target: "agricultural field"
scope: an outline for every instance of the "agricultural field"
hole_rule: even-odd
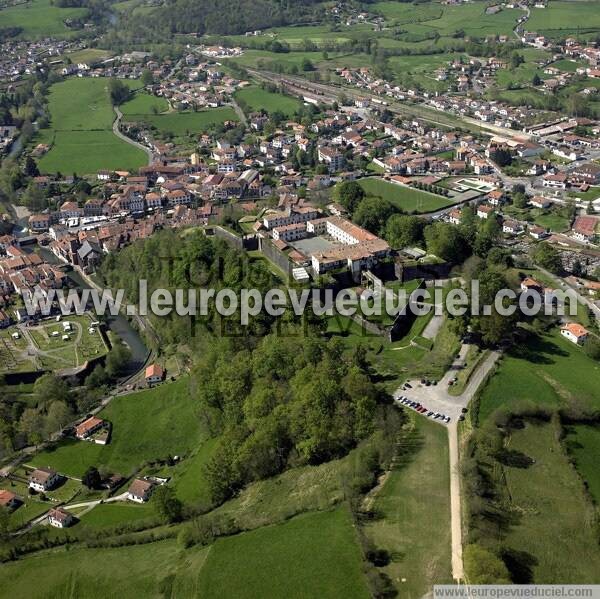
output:
[[[61,8],[53,5],[52,0],[29,0],[21,4],[0,9],[0,23],[2,27],[19,27],[23,30],[20,35],[21,38],[31,40],[44,37],[67,38],[77,35],[77,30],[71,30],[63,23],[67,19],[76,19],[87,15],[87,9],[75,7]]]
[[[155,96],[142,91],[137,91],[132,97],[131,99],[124,103],[119,108],[123,115],[151,115],[166,112],[169,108],[168,101],[164,98]]]
[[[96,328],[93,333],[90,326],[93,320],[90,315],[73,315],[63,322],[71,323],[70,330],[64,330],[63,323],[49,320],[35,326],[19,329],[15,326],[0,331],[0,372],[29,372],[41,370],[57,371],[82,366],[86,361],[98,358],[107,353],[108,347],[102,333]],[[12,337],[14,333],[18,333],[19,338]]]
[[[530,18],[527,24],[529,30],[537,32],[551,38],[562,38],[572,35],[600,32],[600,3],[596,0],[589,1],[583,0],[552,0],[545,9],[532,8]]]
[[[422,598],[434,584],[452,583],[452,576],[450,570],[451,557],[448,452],[447,432],[445,428],[422,418],[412,415],[414,430],[403,442],[401,453],[394,468],[385,481],[373,504],[373,509],[381,516],[365,526],[366,535],[378,549],[386,550],[391,556],[390,563],[382,569],[391,579],[400,596],[410,599]]]
[[[51,118],[50,129],[41,130],[34,140],[35,144],[41,142],[50,144],[51,148],[38,162],[40,170],[44,172],[53,172],[90,174],[102,169],[117,169],[134,170],[147,162],[146,154],[139,149],[116,137],[111,130],[115,116],[108,95],[107,80],[100,78],[72,78],[52,86],[49,97],[49,107]],[[127,81],[133,89],[140,84],[135,81]]]
[[[189,134],[197,135],[205,132],[213,126],[222,124],[227,121],[237,121],[238,119],[233,109],[229,107],[223,107],[194,112],[172,112],[164,114],[126,114],[123,119],[129,122],[142,122],[156,129],[162,134],[171,134],[177,136],[181,136]]]
[[[242,108],[247,107],[249,112],[259,111],[263,110],[269,113],[278,111],[282,113],[287,117],[292,117],[300,107],[300,103],[298,99],[278,93],[271,92],[263,89],[257,86],[250,86],[241,90],[236,93],[236,100],[241,103]]]
[[[344,507],[333,511],[301,515],[284,524],[266,527],[226,539],[218,539],[211,549],[199,577],[199,596],[235,597],[239,599],[261,597],[286,597],[293,598],[316,597],[325,598],[344,597],[349,599],[370,597],[362,569],[362,557],[354,527],[348,511]]]
[[[530,568],[531,581],[537,583],[556,584],[581,583],[599,583],[600,553],[594,527],[589,525],[593,520],[594,507],[584,493],[583,483],[570,463],[559,441],[559,435],[554,423],[543,424],[526,422],[525,427],[511,433],[509,444],[511,450],[523,453],[533,459],[534,463],[527,468],[503,467],[503,473],[510,504],[505,509],[514,516],[501,543],[505,547],[521,552],[519,560],[524,569]]]
[[[378,197],[389,201],[398,208],[406,212],[414,212],[421,213],[432,212],[446,207],[454,203],[452,199],[416,189],[391,183],[378,178],[370,177],[359,180],[359,183],[367,195]]]
[[[206,437],[201,429],[200,420],[189,392],[187,379],[182,378],[175,382],[163,384],[156,388],[116,397],[98,416],[114,424],[110,443],[104,446],[73,440],[60,441],[55,448],[46,450],[32,457],[29,461],[33,466],[48,466],[68,475],[80,478],[89,466],[103,466],[122,475],[128,475],[149,461],[164,460],[175,455],[184,456],[202,444]]]
[[[557,406],[563,403],[597,409],[599,405],[597,378],[600,374],[600,364],[587,356],[581,347],[576,346],[562,337],[557,330],[539,337],[533,336],[526,343],[513,346],[502,359],[496,372],[482,392],[479,417],[481,423],[495,410],[501,406],[509,407],[517,402],[524,401],[552,406]]]

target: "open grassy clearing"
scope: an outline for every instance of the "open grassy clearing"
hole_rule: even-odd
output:
[[[578,34],[578,30],[583,33],[600,29],[600,3],[596,0],[588,1],[568,0],[552,0],[545,9],[532,9],[530,18],[527,24],[528,29],[552,37],[565,37]]]
[[[132,96],[133,97],[119,107],[123,115],[139,115],[146,114],[150,115],[164,112],[168,110],[169,104],[165,98],[155,96],[142,91],[138,91]]]
[[[257,86],[249,86],[237,92],[235,96],[238,101],[242,101],[251,111],[257,111],[264,110],[270,113],[278,111],[289,117],[293,116],[296,111],[300,108],[300,102],[295,98],[278,93],[274,93],[263,89]]]
[[[112,131],[112,125],[115,117],[108,95],[107,80],[100,78],[72,78],[52,86],[49,97],[49,109],[51,117],[50,128],[41,131],[34,139],[35,143],[43,142],[51,145],[51,149],[38,162],[41,171],[48,172],[91,174],[100,169],[117,169],[134,170],[148,161],[145,153],[115,136]],[[130,80],[128,84],[132,89],[139,86],[138,82]]]
[[[389,201],[398,208],[406,212],[417,212],[419,213],[435,211],[453,204],[453,200],[442,196],[388,182],[378,178],[370,177],[359,180],[359,183],[367,195],[379,197]]]
[[[84,63],[91,65],[104,60],[110,57],[112,53],[106,50],[95,48],[87,48],[82,50],[79,50],[66,54],[73,64]]]
[[[160,582],[170,574],[176,574],[176,585],[186,586],[186,578],[193,584],[209,549],[205,548],[191,548],[184,553],[178,550],[177,542],[169,540],[146,545],[104,549],[84,549],[51,551],[36,557],[6,565],[0,573],[0,581],[3,588],[11,587],[11,596],[16,599],[25,598],[71,597],[84,596],[91,599],[104,599],[109,596],[158,598],[164,596],[159,589]],[[39,584],[40,576],[44,581],[43,585]]]
[[[504,547],[523,552],[518,561],[524,566],[530,561],[532,581],[536,583],[556,584],[581,583],[598,583],[600,579],[600,552],[595,530],[592,524],[594,507],[585,497],[582,483],[564,453],[559,441],[555,423],[545,424],[533,424],[528,421],[523,429],[512,432],[509,442],[510,449],[524,453],[536,461],[528,468],[503,468],[509,499],[508,509],[513,521],[502,543]]]
[[[85,528],[90,528],[95,529],[109,527],[153,517],[155,514],[152,503],[140,505],[131,503],[107,503],[95,507],[90,511],[83,515],[80,523],[74,531],[80,532]]]
[[[342,508],[335,511],[306,514],[286,523],[219,540],[212,546],[183,549],[173,540],[155,542],[149,545],[99,549],[60,549],[45,552],[18,562],[7,564],[0,573],[0,584],[5,588],[9,585],[14,599],[77,596],[102,599],[109,596],[161,598],[167,588],[173,597],[325,597],[370,597],[362,571],[362,558],[348,511]],[[43,578],[45,584],[39,585],[39,577]]]
[[[589,491],[597,505],[600,505],[600,470],[597,465],[600,461],[600,429],[598,426],[582,425],[567,426],[567,435],[566,439],[569,452],[573,457],[575,461],[576,467],[583,480],[587,482]]]
[[[333,511],[307,514],[299,516],[284,524],[267,527],[226,539],[219,539],[212,547],[201,573],[199,587],[201,597],[235,597],[239,599],[260,597],[319,598],[366,598],[370,596],[362,570],[362,557],[349,512],[344,507]]]
[[[110,444],[103,446],[81,441],[67,440],[58,443],[55,449],[47,450],[30,458],[30,464],[37,466],[49,466],[65,474],[80,477],[90,465],[104,466],[125,476],[148,461],[164,459],[175,455],[184,456],[202,443],[205,438],[189,392],[187,379],[183,378],[175,382],[161,385],[156,388],[117,397],[100,413],[100,417],[114,423]]]
[[[365,533],[378,549],[386,549],[392,557],[390,563],[382,569],[391,579],[400,596],[409,599],[419,599],[429,592],[434,584],[451,583],[450,498],[449,492],[448,445],[446,429],[425,419],[413,415],[415,429],[414,434],[404,441],[398,461],[375,500],[373,508],[379,517],[365,526]]]
[[[238,119],[233,109],[229,107],[223,107],[194,112],[173,112],[165,114],[130,114],[124,115],[124,120],[131,122],[142,122],[157,129],[161,134],[170,133],[177,136],[188,134],[200,134],[206,131],[211,127],[215,125],[222,124],[227,121],[237,121]]]
[[[111,131],[58,131],[52,139],[52,149],[37,162],[42,172],[51,173],[60,172],[64,174],[92,174],[102,169],[134,171],[147,163],[147,155],[141,150],[116,137]]]
[[[531,337],[526,344],[512,347],[502,359],[497,371],[491,379],[481,395],[480,420],[485,420],[496,408],[510,405],[523,399],[537,404],[558,405],[563,402],[597,409],[599,405],[598,386],[597,382],[600,375],[600,364],[587,356],[581,347],[575,345],[560,336],[558,330],[540,337]]]
[[[76,19],[87,15],[87,8],[61,8],[53,5],[50,0],[29,0],[21,4],[0,10],[0,23],[2,27],[19,27],[23,29],[20,36],[24,39],[34,39],[46,37],[67,38],[77,35],[79,31],[69,29],[63,22],[67,19]]]

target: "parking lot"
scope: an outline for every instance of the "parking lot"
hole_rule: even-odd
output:
[[[464,414],[476,390],[495,363],[499,356],[498,352],[491,352],[489,356],[472,375],[463,393],[458,396],[453,396],[448,393],[449,382],[456,376],[456,372],[464,367],[469,345],[463,344],[457,357],[442,379],[435,384],[429,384],[421,380],[410,380],[394,393],[394,400],[397,405],[415,410],[420,414],[444,425],[458,421]]]

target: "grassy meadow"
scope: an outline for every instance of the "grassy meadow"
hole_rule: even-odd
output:
[[[384,549],[392,556],[389,564],[383,567],[383,571],[390,577],[400,596],[410,599],[420,599],[436,584],[451,583],[452,579],[450,568],[451,560],[449,475],[448,464],[448,442],[446,429],[421,417],[413,416],[414,428],[413,434],[404,440],[400,457],[376,498],[372,508],[381,516],[365,526],[366,535],[378,549]]]
[[[62,38],[68,38],[77,35],[77,30],[71,30],[63,23],[67,19],[77,19],[87,15],[87,9],[75,7],[62,8],[53,5],[52,0],[29,0],[24,3],[0,9],[0,27],[22,27],[21,38],[30,40],[47,37]]]
[[[448,206],[454,203],[452,199],[416,189],[391,183],[375,177],[370,177],[359,180],[359,183],[367,195],[378,197],[389,201],[398,208],[406,212],[416,212],[421,213],[432,212]]]
[[[70,476],[80,477],[89,466],[103,466],[122,475],[128,475],[148,461],[164,459],[176,455],[183,456],[195,449],[205,440],[192,398],[189,393],[187,379],[183,378],[175,382],[161,385],[155,388],[117,397],[98,415],[114,424],[110,443],[105,446],[74,440],[60,441],[55,448],[43,451],[30,459],[31,464],[38,467],[49,466]]]
[[[568,404],[599,408],[599,401],[597,380],[600,375],[600,364],[587,356],[581,347],[576,346],[562,337],[557,330],[544,336],[531,338],[526,345],[512,347],[502,359],[496,372],[481,394],[479,417],[482,422],[499,406],[507,406],[523,400],[553,406]]]
[[[161,113],[167,111],[169,107],[168,101],[164,98],[155,96],[142,91],[136,91],[130,99],[119,107],[123,115],[147,115]]]
[[[160,134],[171,134],[177,136],[181,136],[189,134],[200,134],[205,132],[214,125],[222,124],[226,121],[237,121],[238,119],[233,109],[229,107],[223,107],[193,112],[172,112],[164,114],[124,114],[124,120],[131,122],[142,122],[156,129]]]
[[[264,110],[269,113],[278,111],[284,114],[285,116],[290,117],[297,111],[300,106],[300,102],[295,98],[278,93],[271,92],[263,89],[257,86],[250,86],[241,90],[236,93],[236,99],[242,102],[242,106],[247,106],[250,112]]]
[[[102,169],[115,169],[134,170],[146,163],[147,158],[145,153],[115,136],[112,131],[112,125],[115,117],[108,94],[107,80],[102,78],[72,78],[52,86],[49,96],[49,109],[51,117],[50,128],[40,131],[34,141],[51,144],[51,148],[38,162],[40,170],[44,172],[53,172],[90,174]],[[133,89],[140,85],[135,81],[127,81]]]

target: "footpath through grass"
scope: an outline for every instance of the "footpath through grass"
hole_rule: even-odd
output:
[[[380,517],[365,527],[366,534],[376,547],[388,551],[392,561],[382,569],[391,579],[400,596],[409,599],[419,599],[429,592],[434,584],[451,583],[451,570],[450,508],[448,440],[446,428],[414,415],[415,433],[404,441],[399,462],[385,483],[374,504],[374,510]]]

